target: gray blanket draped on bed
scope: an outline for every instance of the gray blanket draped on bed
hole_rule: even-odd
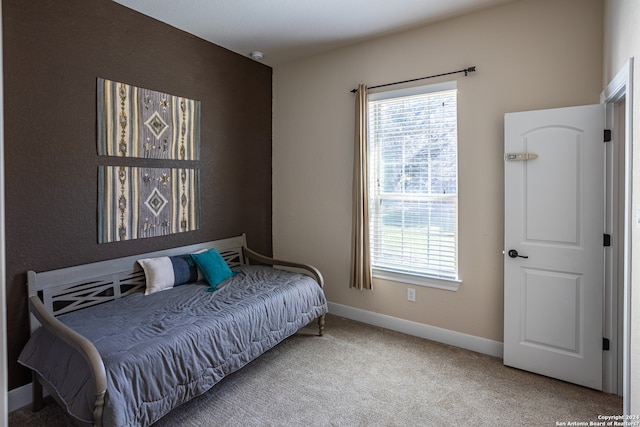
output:
[[[60,316],[60,320],[93,342],[104,360],[108,385],[104,419],[105,425],[124,426],[150,425],[172,409],[196,396],[205,392],[224,377],[240,368],[327,311],[327,302],[321,289],[311,277],[267,267],[246,266],[238,268],[239,274],[222,283],[215,292],[206,292],[207,284],[184,285],[146,296],[138,293],[107,303]],[[69,346],[41,327],[34,334],[20,355],[19,363],[36,371],[55,387],[68,407],[69,412],[82,420],[91,421],[94,403],[93,386],[86,362]]]

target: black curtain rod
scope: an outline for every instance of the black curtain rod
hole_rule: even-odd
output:
[[[370,87],[367,89],[373,89],[383,87],[400,84],[412,82],[426,79],[438,77],[448,75],[460,73],[464,72],[466,77],[470,72],[476,72],[476,66],[471,66],[460,70],[444,73],[434,75],[418,78],[407,80],[379,85]],[[354,89],[350,92],[355,93],[359,90]]]

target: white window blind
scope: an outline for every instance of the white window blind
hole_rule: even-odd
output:
[[[371,96],[369,102],[369,146],[370,195],[369,202],[372,267],[379,270],[444,279],[457,279],[457,120],[456,89],[401,96],[393,96],[382,99]]]

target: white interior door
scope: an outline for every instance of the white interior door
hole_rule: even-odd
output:
[[[604,107],[600,105],[585,106],[505,114],[505,249],[504,272],[504,364],[600,390],[602,386],[602,345],[604,254],[603,238],[604,222]]]

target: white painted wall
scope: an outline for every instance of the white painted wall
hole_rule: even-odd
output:
[[[273,230],[274,252],[277,257],[316,264],[325,276],[327,298],[334,303],[501,342],[503,333],[503,116],[507,112],[597,103],[602,87],[603,0],[523,0],[407,32],[363,43],[274,68],[273,133]],[[417,287],[416,303],[406,301],[406,284],[375,280],[373,292],[348,289],[351,227],[351,186],[355,99],[350,90],[361,82],[372,85],[402,80],[465,68],[472,65],[477,67],[477,73],[457,76],[459,93],[459,261],[462,284],[457,292]],[[428,82],[448,80],[441,77]]]
[[[631,289],[630,338],[630,392],[626,402],[629,406],[629,414],[640,414],[640,356],[640,329],[638,321],[640,317],[640,293],[637,288],[640,284],[640,228],[639,224],[640,190],[640,138],[640,94],[637,86],[640,82],[640,7],[640,3],[636,0],[605,0],[604,17],[604,82],[608,83],[632,56],[634,60],[634,78],[635,92],[633,96],[633,126],[634,130],[632,138],[633,153],[632,178],[632,194]]]

